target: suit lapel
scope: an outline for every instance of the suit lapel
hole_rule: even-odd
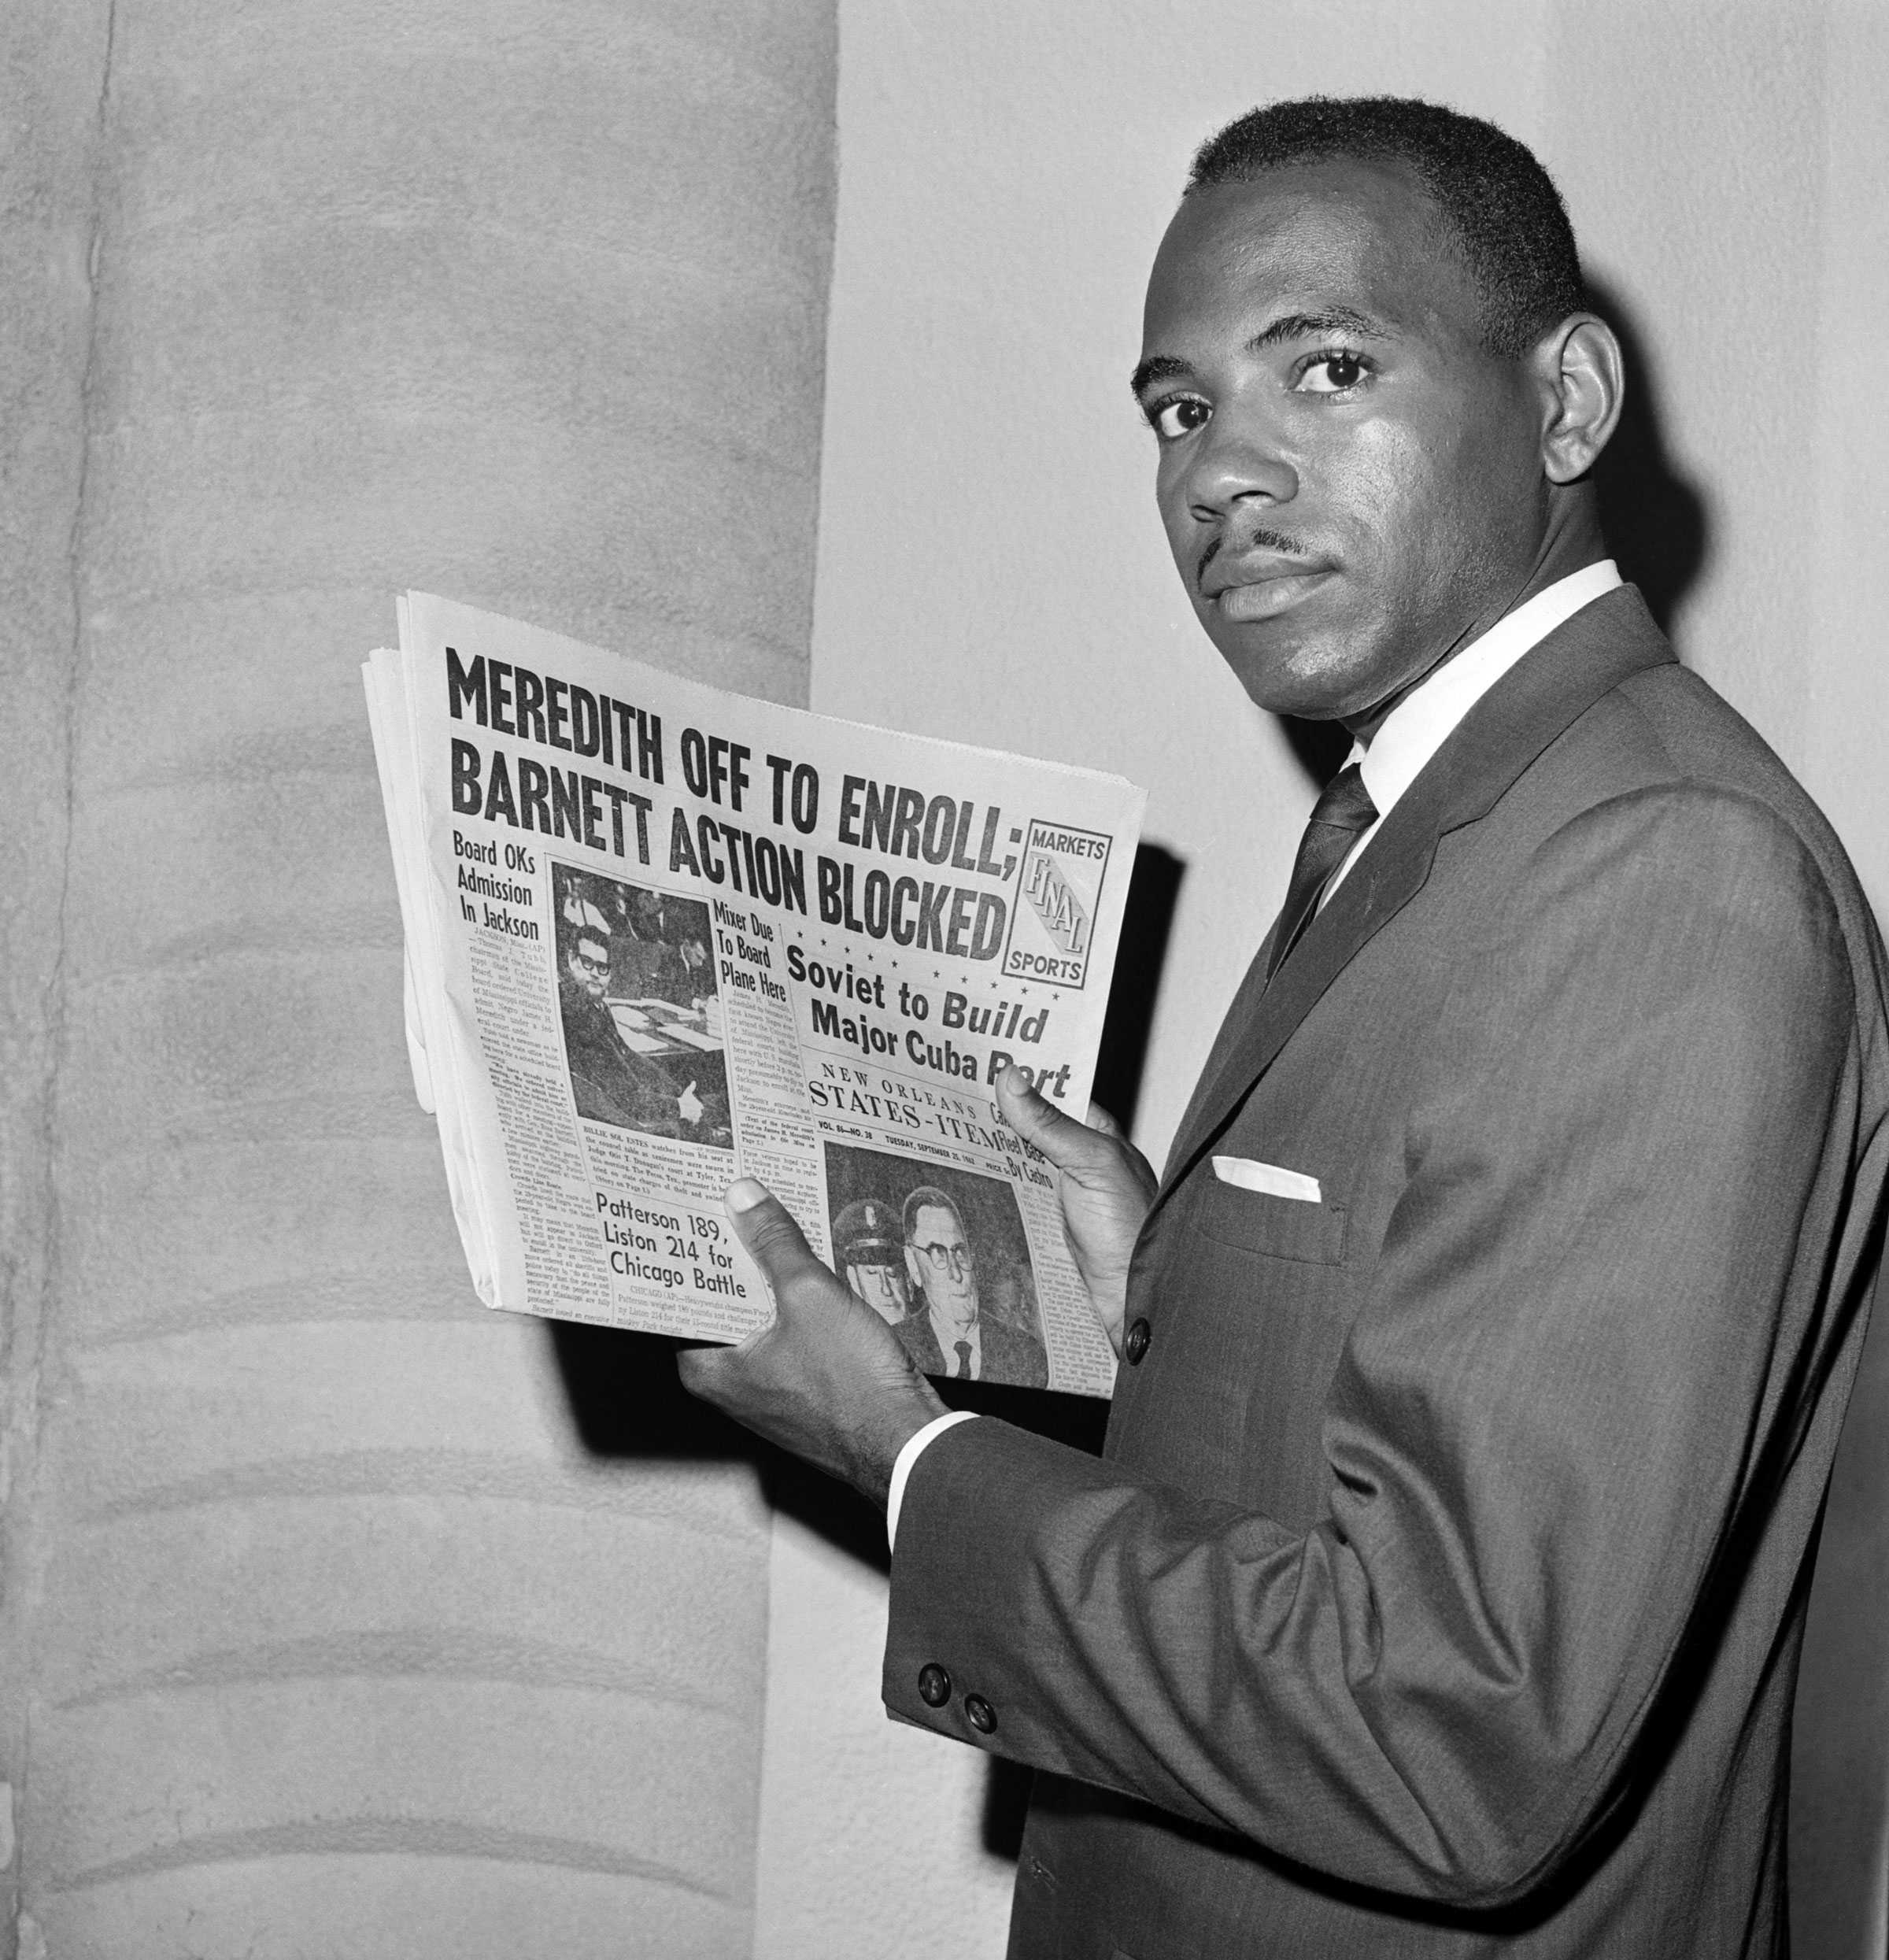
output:
[[[1629,675],[1675,657],[1634,588],[1627,586],[1603,596],[1545,637],[1477,702],[1399,800],[1327,905],[1315,917],[1269,989],[1264,985],[1264,945],[1241,986],[1177,1135],[1155,1204],[1158,1208],[1196,1163],[1311,1008],[1358,952],[1424,886],[1440,837],[1485,815],[1529,765],[1585,710]]]
[[[922,1374],[940,1374],[945,1372],[945,1363],[931,1326],[928,1309],[921,1304],[909,1310],[907,1320],[900,1331],[906,1335],[908,1351]]]

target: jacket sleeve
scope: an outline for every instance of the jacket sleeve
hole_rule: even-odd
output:
[[[1687,1634],[1713,1612],[1710,1594],[1814,1392],[1824,1232],[1850,1159],[1840,1114],[1854,1048],[1850,971],[1827,888],[1796,838],[1762,806],[1736,794],[1682,786],[1636,792],[1584,813],[1535,854],[1490,956],[1469,962],[1422,1069],[1397,1200],[1323,1412],[1327,1511],[1310,1532],[1131,1474],[986,1418],[943,1434],[920,1458],[907,1490],[895,1560],[884,1692],[893,1713],[1059,1773],[1126,1792],[1361,1884],[1470,1906],[1521,1897],[1572,1854],[1596,1823]],[[934,1709],[918,1691],[926,1662],[945,1670],[952,1692]],[[966,1719],[967,1692],[995,1713],[988,1736]]]

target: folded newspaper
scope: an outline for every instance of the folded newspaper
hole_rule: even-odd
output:
[[[737,1174],[758,1178],[786,1204],[815,1248],[889,1322],[924,1370],[1106,1396],[1115,1359],[1089,1308],[1061,1230],[1054,1171],[1001,1118],[993,1082],[1006,1061],[1078,1116],[1086,1110],[1144,794],[1120,778],[862,726],[719,691],[530,627],[423,594],[399,602],[400,652],[376,651],[363,668],[405,933],[407,1034],[419,1100],[437,1116],[452,1201],[478,1294],[488,1306],[703,1339],[735,1341],[771,1318],[767,1288],[725,1221],[721,1196]]]

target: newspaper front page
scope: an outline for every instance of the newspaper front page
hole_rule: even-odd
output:
[[[726,693],[527,626],[423,594],[400,602],[400,651],[374,653],[364,670],[407,938],[407,1025],[418,1094],[437,1116],[453,1205],[479,1296],[490,1306],[716,1341],[736,1341],[772,1317],[767,1288],[724,1219],[721,1195],[737,1174],[756,1177],[784,1201],[818,1252],[882,1314],[925,1370],[1106,1396],[1115,1368],[1063,1238],[1054,1170],[1002,1121],[992,1085],[1006,1060],[1075,1115],[1085,1112],[1144,797],[1122,778],[867,727]]]

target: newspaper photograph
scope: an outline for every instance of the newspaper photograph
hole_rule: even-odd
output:
[[[437,1118],[453,1207],[479,1297],[492,1307],[701,1339],[737,1341],[772,1317],[766,1287],[723,1216],[722,1193],[741,1174],[767,1184],[795,1215],[812,1247],[892,1328],[926,1372],[1107,1396],[1115,1366],[1063,1241],[1053,1170],[1002,1120],[993,1085],[1007,1063],[1076,1116],[1086,1111],[1144,796],[1122,778],[863,726],[726,693],[526,625],[423,594],[400,602],[400,649],[373,653],[364,670],[405,933],[408,1034],[418,1096]]]

